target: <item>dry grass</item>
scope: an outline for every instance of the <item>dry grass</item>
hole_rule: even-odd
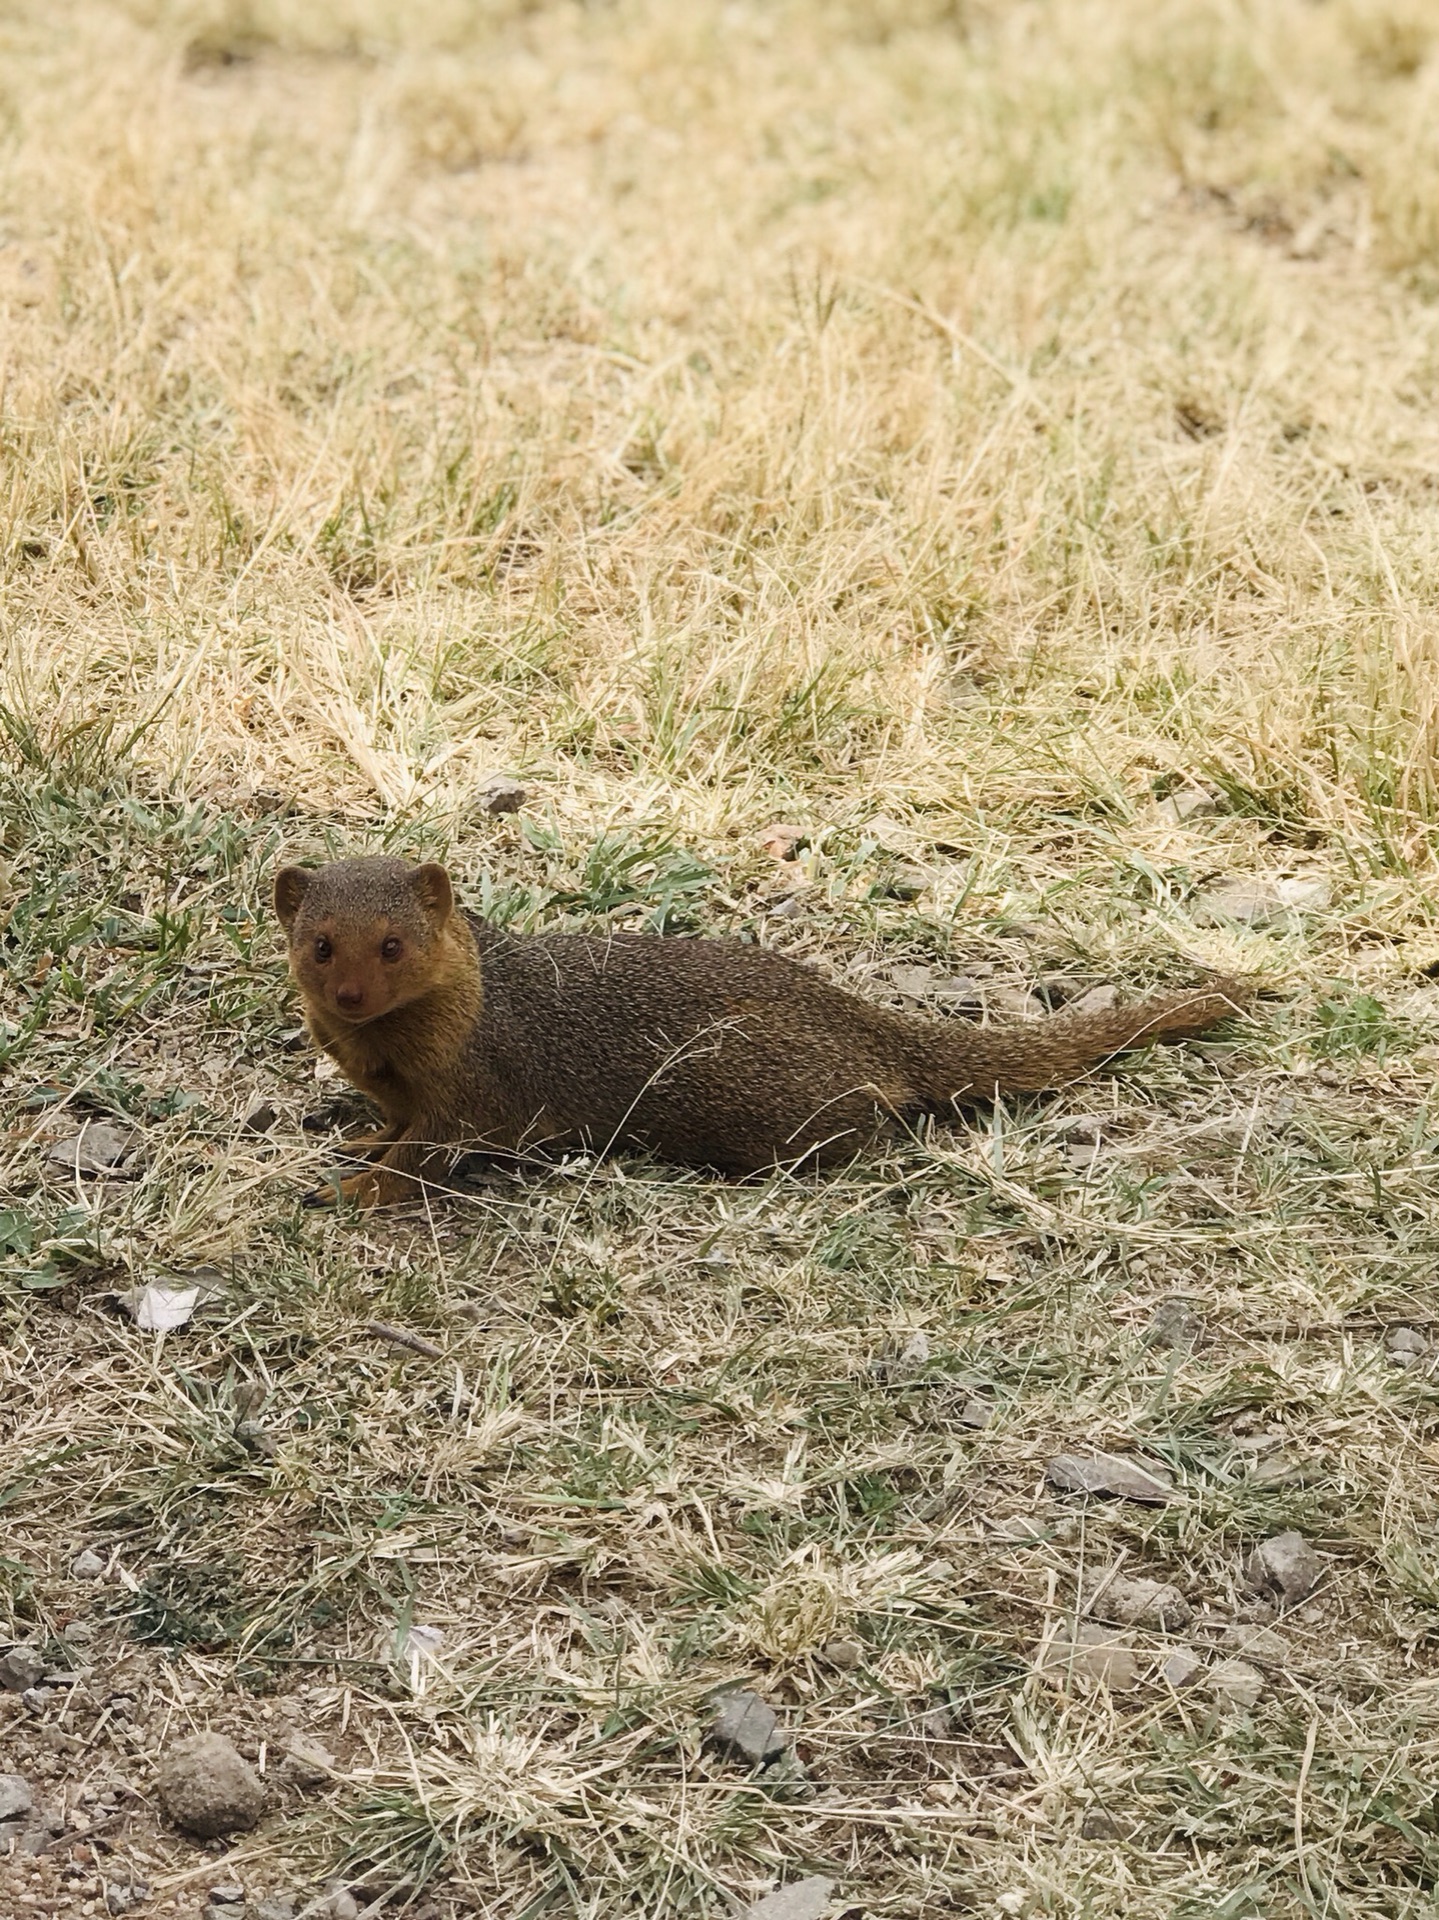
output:
[[[326,1861],[442,1915],[714,1915],[806,1870],[835,1878],[837,1915],[1421,1916],[1439,1875],[1434,1378],[1385,1352],[1386,1327],[1435,1327],[1433,870],[1438,819],[1439,17],[1424,1],[799,0],[777,5],[134,1],[13,9],[0,24],[1,712],[9,862],[0,1282],[0,1587],[19,1633],[85,1632],[96,1673],[41,1748],[18,1702],[2,1705],[0,1759],[148,1791],[154,1748],[184,1723],[227,1725],[254,1748],[303,1722],[337,1753],[340,1778],[239,1849],[255,1886],[314,1884]],[[295,1206],[308,1168],[334,1152],[297,1123],[334,1093],[280,1037],[293,1022],[263,904],[274,856],[382,844],[444,851],[478,903],[513,919],[750,929],[888,994],[901,961],[1054,992],[1237,965],[1275,990],[1242,1035],[930,1138],[841,1179],[735,1188],[630,1163],[475,1189],[406,1220],[319,1220]],[[1086,1575],[1113,1560],[1179,1583],[1200,1612],[1187,1643],[1217,1650],[1252,1543],[1293,1525],[1333,1557],[1252,1713],[1149,1678],[1122,1696],[1037,1675]],[[803,1765],[751,1781],[700,1744],[711,1694],[739,1680],[781,1706]],[[1163,1458],[1183,1493],[1157,1513],[1046,1493],[1047,1458],[1096,1445]],[[146,1139],[138,1178],[64,1188],[39,1152],[85,1109],[129,1115]],[[114,1305],[132,1280],[207,1263],[227,1276],[222,1305],[182,1335],[140,1335]],[[1232,874],[1329,882],[1331,905],[1254,930],[1206,926],[1195,893]],[[207,1867],[135,1812],[123,1843],[179,1913]],[[1146,1342],[1157,1302],[1200,1301],[1210,1337],[1190,1354]],[[778,816],[811,831],[805,874],[780,877],[753,834]],[[531,789],[518,823],[484,819],[472,796],[495,768]],[[375,1318],[419,1330],[439,1361],[376,1343]],[[114,1560],[98,1591],[66,1576],[84,1544]],[[1163,797],[1197,780],[1216,808],[1178,821]],[[1100,1114],[1100,1151],[1084,1166],[1064,1122]],[[411,1623],[445,1630],[436,1660],[403,1649]],[[239,1124],[262,1097],[281,1117],[264,1139]],[[907,1371],[885,1361],[921,1330],[930,1356]],[[839,1635],[864,1649],[854,1670],[817,1657]],[[86,1912],[79,1867],[51,1911]],[[257,1397],[266,1451],[236,1438]]]

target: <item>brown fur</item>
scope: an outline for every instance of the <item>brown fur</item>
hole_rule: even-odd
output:
[[[312,1036],[383,1112],[387,1128],[355,1146],[373,1154],[373,1169],[344,1182],[340,1191],[364,1204],[400,1198],[444,1170],[457,1148],[499,1153],[634,1146],[671,1160],[733,1173],[845,1159],[886,1123],[951,1112],[959,1105],[1064,1084],[1123,1048],[1199,1032],[1239,1010],[1249,996],[1229,984],[992,1031],[898,1015],[856,998],[800,964],[740,941],[668,939],[633,934],[518,936],[456,911],[445,870],[379,857],[279,872],[274,894]]]

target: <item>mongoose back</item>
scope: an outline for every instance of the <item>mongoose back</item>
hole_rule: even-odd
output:
[[[1042,1090],[1073,1080],[1120,1049],[1200,1032],[1240,1009],[1247,996],[1229,984],[993,1030],[899,1015],[849,994],[806,966],[742,941],[625,934],[518,936],[458,910],[444,867],[378,856],[277,873],[274,900],[313,1038],[382,1110],[386,1128],[348,1146],[369,1156],[370,1168],[323,1192],[367,1205],[411,1196],[464,1150],[506,1155],[634,1147],[675,1162],[736,1174],[847,1159],[883,1126],[1006,1094]]]

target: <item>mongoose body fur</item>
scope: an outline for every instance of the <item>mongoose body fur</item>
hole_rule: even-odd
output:
[[[517,1156],[540,1150],[638,1148],[672,1161],[741,1175],[780,1165],[845,1160],[881,1127],[1005,1094],[1042,1090],[1073,1080],[1120,1049],[1200,1032],[1240,1009],[1247,996],[1229,984],[994,1030],[899,1015],[852,996],[807,967],[759,947],[727,939],[512,934],[458,910],[445,869],[381,856],[277,873],[274,899],[313,1039],[384,1113],[385,1129],[348,1147],[369,1154],[372,1166],[317,1197],[346,1197],[365,1205],[405,1198],[449,1167],[457,1149]]]

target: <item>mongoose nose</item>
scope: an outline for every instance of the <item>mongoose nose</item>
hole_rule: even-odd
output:
[[[335,997],[337,1006],[346,1011],[358,1011],[363,1005],[365,996],[363,987],[347,984],[336,988]]]

